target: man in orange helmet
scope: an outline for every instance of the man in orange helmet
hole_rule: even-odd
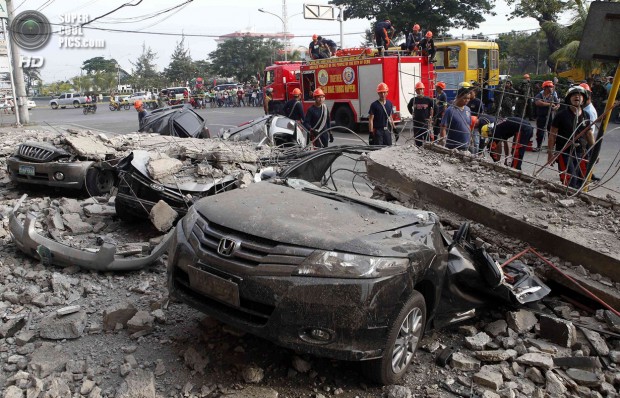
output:
[[[392,145],[391,129],[395,130],[392,117],[393,113],[393,105],[391,101],[386,98],[389,90],[388,85],[382,82],[377,87],[377,91],[379,98],[371,104],[369,111],[369,129],[371,140],[370,145]]]
[[[300,100],[301,95],[301,91],[299,88],[295,88],[292,92],[293,98],[286,102],[283,109],[283,115],[293,120],[300,121],[303,123],[304,116],[302,104]]]
[[[413,131],[415,143],[418,147],[423,145],[423,141],[434,141],[434,135],[432,129],[433,109],[433,101],[431,98],[424,95],[425,86],[422,82],[418,82],[415,86],[416,97],[411,98],[407,106],[407,108],[412,116],[413,126]],[[398,135],[396,135],[396,141],[399,139]]]
[[[422,34],[420,30],[420,26],[418,24],[414,24],[412,28],[412,32],[407,35],[406,43],[405,45],[407,50],[417,55],[420,48],[419,45],[423,38]]]
[[[318,40],[319,36],[315,34],[312,36],[312,40],[309,45],[309,54],[311,59],[320,59],[325,57],[321,51],[322,47],[322,43]]]
[[[331,123],[330,116],[327,107],[324,102],[325,100],[325,95],[321,88],[317,88],[313,93],[315,103],[308,109],[304,118],[304,125],[310,133],[309,141],[313,143],[313,145],[319,148],[324,148],[328,147],[328,142],[333,142],[333,135],[327,131],[330,127]]]
[[[433,34],[430,30],[426,32],[425,36],[419,43],[419,47],[422,56],[428,56],[431,63],[435,62],[434,58],[436,53],[433,37]]]

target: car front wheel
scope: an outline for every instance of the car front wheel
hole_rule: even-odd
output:
[[[366,377],[375,382],[385,385],[393,384],[399,381],[403,377],[407,370],[420,343],[424,331],[426,320],[426,307],[424,298],[419,292],[414,291],[402,308],[390,329],[383,356],[374,360],[362,362],[362,369]]]
[[[80,102],[78,101],[74,101],[73,103],[73,107],[75,108],[79,108],[80,106]]]
[[[52,103],[51,106],[52,109],[58,109],[58,107],[59,107],[57,103]]]
[[[85,186],[87,193],[91,196],[99,196],[104,194],[110,191],[114,185],[115,180],[113,170],[103,170],[97,167],[90,167],[87,172],[85,179]]]

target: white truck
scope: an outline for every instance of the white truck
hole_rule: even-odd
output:
[[[74,108],[78,108],[82,105],[86,103],[86,98],[83,94],[79,93],[63,93],[57,98],[50,100],[50,105],[52,109],[65,108],[68,106],[73,106]]]

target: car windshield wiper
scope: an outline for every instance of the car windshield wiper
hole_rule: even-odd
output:
[[[350,197],[341,195],[337,193],[333,192],[328,192],[311,188],[309,187],[305,187],[301,190],[323,197],[330,199],[336,200],[340,202],[347,203],[359,204],[374,209],[375,211],[384,213],[387,212],[392,215],[396,214],[395,212],[388,208],[377,205]]]

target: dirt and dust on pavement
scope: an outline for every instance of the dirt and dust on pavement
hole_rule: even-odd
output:
[[[493,308],[455,327],[427,333],[408,373],[398,385],[382,387],[367,383],[360,375],[358,364],[319,358],[294,352],[226,326],[182,304],[167,300],[165,255],[145,269],[129,272],[96,272],[73,266],[63,268],[45,264],[20,252],[10,238],[8,221],[11,210],[26,190],[29,195],[19,211],[36,215],[36,230],[72,246],[94,250],[104,242],[127,246],[128,253],[134,247],[150,246],[162,233],[149,223],[129,224],[121,222],[112,212],[113,194],[100,197],[68,196],[60,190],[35,190],[13,185],[7,178],[5,160],[19,142],[49,134],[37,129],[0,130],[0,393],[4,397],[260,397],[451,397],[456,396],[519,397],[569,396],[580,397],[616,396],[620,384],[620,319],[610,311],[599,310],[592,312],[556,296],[526,308]],[[474,222],[473,232],[500,261],[518,253],[527,244]],[[551,260],[619,289],[618,281],[609,281],[556,257]],[[460,215],[434,208],[449,229],[463,221]],[[604,218],[618,218],[611,208],[593,208]],[[533,259],[524,259],[536,269],[543,265]],[[450,162],[449,158],[437,155],[436,162]],[[562,211],[555,216],[563,220],[571,218]],[[483,188],[489,190],[506,187],[502,184]],[[451,177],[460,190],[463,183]]]

